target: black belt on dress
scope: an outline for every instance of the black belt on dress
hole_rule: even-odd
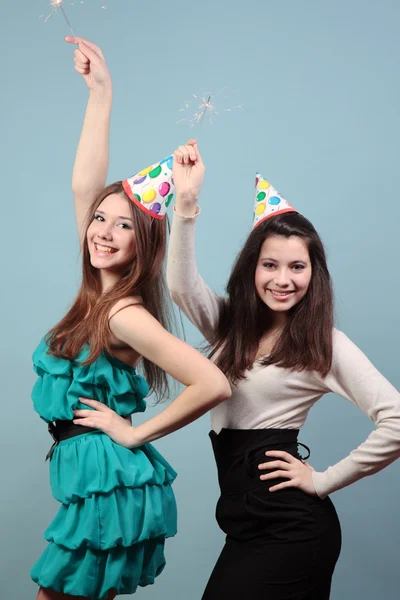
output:
[[[54,442],[46,456],[45,460],[51,459],[53,453],[59,442],[70,438],[90,432],[100,431],[97,429],[76,424],[71,420],[57,420],[54,422],[48,422],[48,430]]]

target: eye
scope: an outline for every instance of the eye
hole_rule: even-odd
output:
[[[97,214],[95,214],[93,218],[93,220],[96,220],[102,222],[104,221],[104,219],[101,215]]]
[[[263,262],[262,266],[266,268],[273,269],[271,268],[275,268],[275,264],[270,262]]]
[[[118,226],[123,229],[131,229],[131,228],[130,224],[126,223],[120,223]]]
[[[299,264],[295,265],[292,268],[294,271],[299,272],[305,269],[305,265]]]

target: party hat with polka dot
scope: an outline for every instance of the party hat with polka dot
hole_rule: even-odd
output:
[[[173,157],[172,155],[153,165],[141,171],[135,175],[123,181],[123,188],[128,196],[138,207],[151,216],[157,219],[162,219],[165,215],[168,207],[172,200],[175,190],[172,171],[173,163]]]
[[[255,189],[256,187],[254,214],[253,229],[263,221],[273,216],[287,212],[299,212],[290,205],[268,181],[263,178],[258,171],[256,174]]]

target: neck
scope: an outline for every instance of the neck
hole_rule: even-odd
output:
[[[108,292],[120,279],[120,274],[115,272],[104,269],[100,270],[101,286],[101,293],[103,294]]]
[[[271,328],[273,331],[282,329],[286,323],[287,319],[287,313],[285,312],[279,312],[273,311],[271,317],[272,315],[272,321]]]

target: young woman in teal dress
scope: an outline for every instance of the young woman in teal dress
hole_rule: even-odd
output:
[[[138,587],[152,584],[165,565],[164,541],[176,533],[176,507],[171,485],[176,476],[175,471],[149,443],[186,425],[231,395],[229,384],[220,371],[202,355],[167,332],[162,268],[166,244],[166,222],[139,207],[126,191],[121,181],[105,187],[108,165],[108,142],[112,92],[111,79],[100,48],[80,38],[67,38],[68,42],[79,44],[75,54],[75,70],[82,75],[89,89],[89,99],[73,173],[73,187],[76,216],[83,258],[82,284],[75,302],[64,318],[45,336],[32,356],[38,378],[32,394],[35,409],[46,423],[56,441],[50,452],[50,478],[53,495],[62,505],[45,533],[47,548],[32,569],[31,578],[39,585],[38,600],[78,598],[97,600],[112,600],[118,594],[133,594]],[[166,372],[186,386],[183,392],[161,412],[140,426],[131,427],[129,415],[146,410],[145,397],[151,390],[161,397],[168,391]],[[78,419],[91,405],[99,410],[102,427],[83,427]],[[136,367],[140,361],[147,379],[137,374]]]

